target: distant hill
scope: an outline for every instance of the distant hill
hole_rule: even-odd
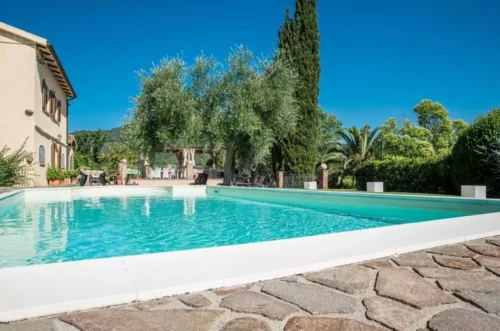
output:
[[[106,139],[106,144],[115,143],[124,143],[124,139],[122,134],[123,132],[123,127],[112,128],[114,129],[105,130],[101,130],[104,135]],[[69,133],[73,135],[86,132],[94,132],[98,130],[80,130],[71,133]]]

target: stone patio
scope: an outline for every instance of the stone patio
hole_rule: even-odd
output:
[[[500,236],[413,253],[347,266],[236,287],[219,289],[114,307],[41,318],[0,325],[0,331],[247,331],[380,331],[384,330],[415,331],[500,331]]]

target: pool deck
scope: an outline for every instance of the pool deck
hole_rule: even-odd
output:
[[[70,313],[0,325],[0,331],[36,330],[41,331],[122,331],[242,331],[246,330],[261,331],[374,331],[378,330],[419,331],[500,331],[500,236],[389,257],[325,270],[233,287],[216,289],[111,307],[81,312]]]

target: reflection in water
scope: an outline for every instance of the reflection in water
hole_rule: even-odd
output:
[[[120,198],[122,209],[127,209],[127,197],[125,196],[124,196],[120,197]]]
[[[184,204],[183,215],[194,215],[195,213],[195,207],[196,201],[194,197],[184,197]]]
[[[0,267],[12,266],[14,258],[16,265],[21,265],[41,263],[53,261],[53,256],[66,250],[68,242],[68,220],[74,212],[72,202],[44,203],[30,203],[20,202],[14,206],[4,215],[0,223],[1,232],[0,239]]]
[[[149,217],[150,215],[150,198],[151,197],[147,196],[144,201],[144,205],[142,211],[142,215]]]

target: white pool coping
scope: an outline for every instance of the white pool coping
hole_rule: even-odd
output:
[[[257,243],[161,253],[8,268],[0,269],[0,321],[4,322],[59,313],[107,306],[157,298],[164,296],[248,283],[276,278],[420,250],[438,246],[463,242],[489,236],[500,235],[500,212],[442,220],[407,224],[339,233]]]

